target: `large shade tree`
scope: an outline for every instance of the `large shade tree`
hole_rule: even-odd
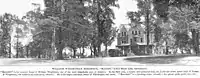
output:
[[[12,55],[11,48],[11,35],[14,29],[12,28],[16,28],[16,25],[17,27],[20,23],[20,25],[24,25],[26,23],[20,19],[16,16],[8,13],[5,13],[4,15],[0,17],[1,32],[1,43],[0,41],[1,47],[1,53],[5,54],[9,54],[9,56],[7,57],[11,58],[11,53]]]
[[[192,42],[193,48],[197,55],[199,51],[199,41],[198,37],[199,33],[198,29],[199,15],[199,1],[197,0],[189,0],[191,1],[185,0],[154,0],[155,9],[157,13],[160,17],[165,19],[166,20],[167,20],[172,17],[169,17],[171,12],[175,12],[174,11],[170,11],[170,8],[173,7],[178,8],[175,10],[179,11],[180,14],[175,14],[178,15],[179,15],[180,18],[184,18],[182,20],[183,24],[186,24],[188,27],[187,31],[190,31],[192,34]],[[177,19],[175,16],[176,20],[174,21],[180,22],[180,19]],[[192,24],[192,25],[190,24],[191,22]]]
[[[112,28],[113,23],[113,19],[115,19],[115,16],[113,10],[112,11],[111,7],[119,7],[118,3],[117,5],[117,0],[91,0],[89,4],[90,13],[89,14],[90,20],[92,21],[94,33],[92,39],[93,39],[92,42],[91,46],[93,46],[94,56],[99,56],[101,53],[102,55],[101,50],[101,46],[104,40],[105,41],[106,38],[107,40],[109,36],[107,36],[107,32],[109,32]],[[107,46],[107,41],[106,44]]]
[[[11,58],[11,42],[10,44],[11,41],[11,34],[13,22],[13,15],[8,13],[6,13],[0,17],[1,32],[1,43],[0,41],[1,47],[1,51],[0,54],[1,52],[0,56],[1,55],[9,54],[9,58]],[[5,51],[8,50],[6,48],[9,43],[10,45],[9,46],[9,52]]]
[[[88,19],[87,19],[86,15],[88,11],[88,8],[84,5],[87,0],[52,0],[45,0],[46,10],[44,11],[44,15],[46,18],[47,20],[50,17],[57,18],[51,21],[57,22],[54,25],[53,29],[54,34],[52,37],[54,41],[52,41],[54,45],[58,52],[58,59],[63,59],[62,52],[64,48],[68,46],[68,47],[75,46],[76,49],[77,47],[77,46],[80,41],[76,39],[82,39],[80,38],[76,38],[78,34],[83,33],[87,33],[83,31],[87,29],[90,30],[89,25]]]

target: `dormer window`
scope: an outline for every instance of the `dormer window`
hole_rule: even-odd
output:
[[[135,35],[137,35],[137,31],[135,31]]]
[[[122,32],[122,36],[124,36],[124,32]]]
[[[124,36],[126,36],[126,32],[124,32]]]
[[[126,32],[122,32],[122,36],[126,36]]]

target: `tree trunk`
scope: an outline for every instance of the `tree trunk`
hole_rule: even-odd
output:
[[[58,43],[58,48],[57,46],[58,51],[58,55],[57,59],[61,60],[65,59],[63,57],[63,53],[62,52],[64,48],[64,46],[62,42],[62,28],[60,26],[57,32],[59,34],[57,34],[59,39],[57,40],[59,40]]]
[[[19,54],[18,48],[19,50],[18,46],[19,48],[18,43],[19,45],[18,41],[19,42],[18,38],[17,38],[16,51],[16,58],[18,58]]]
[[[59,47],[57,51],[58,53],[57,59],[59,60],[63,60],[64,58],[63,57],[63,53],[62,53],[64,48],[63,47]]]
[[[188,55],[189,53],[191,56],[192,53],[190,48],[188,51]]]
[[[62,42],[63,39],[62,34],[62,28],[60,27],[59,27],[57,36],[58,34],[59,38],[58,36],[59,40],[58,38],[59,41],[57,42],[59,43],[57,49],[58,47],[58,55],[57,59],[61,60],[65,59],[63,57],[63,53],[62,53],[64,48],[64,44]],[[62,5],[60,11],[61,13],[64,12],[64,5]],[[60,1],[61,5],[64,1],[62,0]],[[63,19],[63,16],[59,17],[62,19]],[[60,26],[63,26],[63,24],[62,22]]]
[[[147,34],[146,32],[147,42],[147,49],[146,47],[147,51],[146,49],[147,52],[145,53],[150,54],[149,47],[149,41],[150,43],[149,36],[150,32],[149,27],[149,9],[147,9],[146,12],[146,30]]]
[[[80,54],[79,52],[78,58],[81,58],[82,56],[82,52],[81,47],[79,48]]]
[[[28,59],[29,55],[29,48],[30,47],[26,46],[26,56]]]
[[[76,49],[73,49],[74,53],[73,51],[74,55],[73,53],[73,58],[76,58]]]
[[[52,37],[51,49],[52,47],[51,56],[51,60],[55,60],[55,53],[56,49],[55,44],[55,37],[56,31],[54,27]]]
[[[196,55],[200,54],[199,53],[199,31],[196,31],[196,49],[197,47]]]
[[[196,54],[197,56],[199,51],[199,46],[198,33],[199,35],[198,31],[195,30],[197,29],[193,29],[191,30],[192,34],[192,38],[193,46],[193,50]]]
[[[191,30],[192,34],[192,47],[194,52],[196,53],[195,44],[195,29],[193,29]]]
[[[169,53],[168,46],[168,42],[166,40],[166,46],[165,44],[166,48],[166,55],[170,54]]]
[[[105,52],[107,57],[109,57],[109,53],[107,48],[108,46],[109,45],[105,44]]]
[[[93,53],[92,47],[90,45],[91,57],[93,56],[92,52]]]
[[[97,22],[98,28],[97,26],[98,31],[98,35],[97,48],[97,56],[99,56],[101,51],[101,47],[102,39],[101,41],[102,35],[102,27],[100,17],[100,12],[101,14],[100,9],[100,4],[99,0],[97,0],[97,11],[98,9],[97,16]],[[95,52],[95,54],[96,54],[96,53]]]
[[[93,46],[94,57],[98,56],[97,55],[97,53],[96,46]]]
[[[38,56],[38,58],[41,58],[41,51],[39,51]]]
[[[97,57],[101,57],[102,56],[101,53],[101,45],[98,45],[97,50],[98,50],[97,55]]]
[[[84,56],[85,52],[85,48],[83,46],[82,48],[82,56]]]
[[[3,52],[4,54],[3,49],[3,43],[1,43],[0,52],[0,56],[3,56]]]
[[[184,54],[183,49],[182,47],[181,50],[181,54]]]
[[[11,41],[9,44],[9,58],[11,58],[11,53],[12,55],[11,50]]]

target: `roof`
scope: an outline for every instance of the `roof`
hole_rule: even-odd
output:
[[[135,29],[139,29],[144,31],[144,29],[145,27],[141,25],[137,25],[134,23],[130,23],[132,24],[122,24],[119,26],[119,30],[121,30],[118,32],[126,31],[127,31],[127,32],[132,30]]]
[[[131,27],[127,24],[122,24],[119,26],[119,30],[121,30],[119,32],[125,31],[129,31],[127,30]]]

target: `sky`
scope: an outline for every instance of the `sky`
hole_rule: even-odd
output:
[[[43,0],[0,0],[0,15],[2,15],[4,13],[9,13],[14,14],[18,16],[20,18],[26,14],[26,12],[27,12],[33,9],[32,3],[37,3],[41,4],[41,8],[44,9],[44,4]],[[137,5],[136,1],[132,0],[118,0],[118,1],[120,8],[113,8],[113,11],[114,9],[116,19],[114,20],[115,24],[114,26],[117,27],[121,26],[119,25],[122,24],[127,24],[131,22],[129,21],[128,20],[128,19],[126,15],[127,12],[130,11],[137,11]],[[109,49],[112,48],[113,50],[117,44],[117,42],[116,39],[110,47],[108,47]]]
[[[7,13],[11,13],[16,15],[20,17],[24,16],[26,13],[27,12],[33,9],[34,7],[33,8],[32,3],[40,3],[43,9],[44,6],[43,1],[44,0],[0,0],[0,14],[2,14],[6,12]]]

